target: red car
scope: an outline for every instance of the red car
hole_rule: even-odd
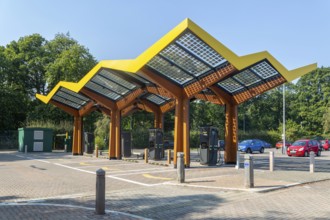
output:
[[[278,141],[275,146],[276,148],[277,149],[282,148],[283,144],[283,141]],[[288,141],[285,142],[286,147],[292,146],[290,145],[292,144]]]
[[[308,157],[311,151],[312,151],[318,156],[322,155],[321,154],[321,149],[318,142],[315,140],[305,139],[301,139],[303,140],[298,140],[293,143],[292,145],[287,148],[287,155],[290,156],[302,156]]]
[[[330,146],[329,144],[329,140],[327,138],[326,140],[322,140],[320,141],[323,149],[325,150],[329,150]]]

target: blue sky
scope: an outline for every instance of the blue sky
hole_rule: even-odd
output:
[[[271,1],[253,0],[234,0],[230,1],[216,0],[166,0],[162,1],[152,0],[58,0],[54,1],[46,0],[0,0],[0,45],[5,45],[13,40],[17,40],[21,37],[35,33],[39,33],[48,40],[53,39],[56,33],[68,33],[81,44],[87,47],[97,60],[122,59],[131,59],[137,56],[187,17],[191,19],[205,30],[240,56],[260,51],[267,50],[285,66],[290,69],[317,62],[319,66],[330,66],[330,0],[275,0]]]

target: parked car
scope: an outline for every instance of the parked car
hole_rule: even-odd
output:
[[[264,141],[262,141],[258,139],[248,139],[250,140],[245,140],[239,143],[238,146],[238,150],[242,152],[250,153],[250,154],[254,152],[255,151],[257,151],[261,153],[264,153],[265,145]]]
[[[320,141],[323,149],[326,150],[330,150],[329,148],[330,148],[329,140],[327,139],[323,140]]]
[[[316,140],[306,139],[301,139],[303,140],[298,140],[293,143],[292,145],[287,148],[287,155],[290,156],[303,156],[308,157],[311,151],[312,151],[318,156],[322,155],[321,154],[321,149],[318,142]]]
[[[276,148],[277,149],[282,148],[283,144],[283,141],[278,141],[275,146]],[[288,149],[289,145],[290,147],[292,143],[288,141],[287,142],[286,140],[285,145]]]
[[[272,148],[272,145],[269,143],[265,141],[263,141],[264,143],[264,147],[267,148]]]

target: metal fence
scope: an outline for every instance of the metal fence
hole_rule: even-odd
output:
[[[10,131],[6,131],[0,132],[0,150],[7,150],[18,149],[18,131],[16,130],[8,130]]]

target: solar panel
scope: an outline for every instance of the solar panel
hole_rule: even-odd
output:
[[[197,56],[213,67],[215,67],[226,61],[224,58],[213,49],[201,40],[194,34],[190,32],[187,32],[177,40],[175,41],[183,47],[187,49],[195,55]]]
[[[251,69],[260,76],[264,79],[266,79],[275,75],[279,74],[276,70],[265,61],[262,62],[252,67]]]
[[[249,69],[245,70],[241,72],[234,76],[234,78],[243,84],[245,85],[243,86],[249,86],[258,82],[262,80],[253,73],[249,70],[247,70]]]
[[[99,75],[95,75],[92,79],[91,81],[104,87],[117,93],[121,95],[123,95],[127,94],[130,90],[127,89],[122,86],[119,85]]]
[[[233,79],[231,78],[229,78],[225,80],[218,83],[219,87],[220,86],[229,92],[232,93],[236,91],[245,88],[242,85]]]
[[[121,96],[115,93],[108,89],[90,81],[86,85],[86,87],[92,90],[109,98],[113,100],[116,100],[120,98]]]
[[[61,87],[60,91],[61,90],[66,93],[70,94],[70,95],[75,97],[79,99],[87,102],[91,100],[85,96],[78,93],[76,93],[72,91],[65,88]]]
[[[136,88],[136,85],[129,82],[130,81],[125,80],[120,77],[119,77],[109,70],[106,70],[105,69],[101,70],[98,74],[99,74],[110,80],[111,80],[124,87],[128,89],[132,90]]]
[[[171,44],[163,50],[160,54],[169,59],[174,63],[187,71],[192,74],[196,76],[198,76],[210,70],[210,68],[206,65],[186,52],[182,49],[174,44]]]
[[[81,105],[74,103],[71,101],[59,96],[57,94],[53,96],[52,99],[54,99],[54,100],[64,104],[68,106],[72,107],[76,109],[80,109]]]
[[[61,97],[74,103],[81,105],[81,106],[86,104],[86,101],[80,100],[82,99],[77,98],[74,96],[68,94],[60,90],[56,93],[56,95]]]
[[[149,61],[147,65],[162,74],[168,77],[181,85],[193,79],[193,77],[192,76],[187,74],[183,71],[174,65],[170,63],[164,59],[158,56],[156,56],[150,61]]]
[[[152,94],[147,97],[145,98],[148,100],[158,105],[160,105],[164,103],[165,101],[165,100],[156,95]]]

